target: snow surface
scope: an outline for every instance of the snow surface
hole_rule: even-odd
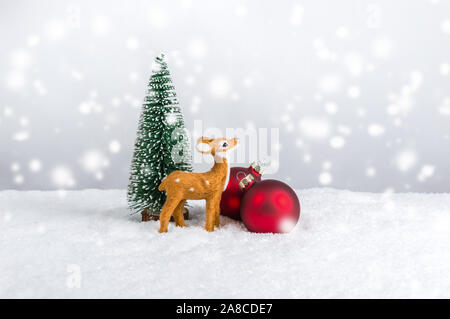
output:
[[[204,229],[203,202],[192,202],[191,217],[185,229],[177,228],[171,223],[168,234],[157,234],[158,222],[141,223],[139,215],[128,215],[124,190],[93,190],[58,192],[0,191],[0,297],[13,298],[149,297],[158,298],[245,298],[376,297],[450,297],[450,194],[381,194],[359,193],[329,189],[298,190],[302,206],[300,222],[293,232],[286,235],[256,234],[248,232],[242,224],[223,217],[220,230],[208,234]]]

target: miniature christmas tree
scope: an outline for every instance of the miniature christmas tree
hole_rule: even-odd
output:
[[[130,209],[134,212],[141,212],[144,220],[157,219],[166,198],[165,193],[158,190],[158,186],[167,175],[176,170],[188,171],[192,170],[189,138],[185,128],[183,118],[172,83],[167,65],[162,53],[155,61],[148,87],[148,93],[144,101],[137,134],[134,153],[131,166],[131,172],[128,189],[128,201]]]

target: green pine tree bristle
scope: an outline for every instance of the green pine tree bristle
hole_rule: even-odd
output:
[[[171,80],[167,65],[163,54],[155,59],[156,67],[153,71],[148,86],[148,91],[144,101],[140,118],[132,163],[127,195],[129,207],[133,212],[141,212],[146,209],[152,214],[159,214],[166,198],[165,193],[158,190],[160,183],[167,175],[176,170],[192,171],[189,137],[185,129],[183,116],[177,100],[175,90]],[[178,155],[175,159],[173,154]]]

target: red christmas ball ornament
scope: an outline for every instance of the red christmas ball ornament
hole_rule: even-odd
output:
[[[281,181],[273,180],[255,181],[251,175],[244,178],[241,182],[241,188],[246,191],[241,200],[241,219],[250,232],[265,233],[288,233],[295,227],[300,217],[300,202],[294,190],[289,186]]]
[[[263,169],[261,167],[257,162],[253,162],[248,168],[240,167],[231,167],[230,172],[229,181],[227,187],[223,193],[220,204],[220,210],[222,215],[238,220],[240,220],[240,214],[241,198],[244,192],[239,186],[240,181],[248,175],[251,174],[255,180],[260,181],[263,173]]]

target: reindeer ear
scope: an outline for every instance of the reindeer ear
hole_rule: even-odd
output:
[[[203,137],[199,137],[197,140],[197,144],[202,143],[207,143],[207,144],[213,141],[215,139],[211,138],[202,136]]]
[[[203,154],[210,154],[212,150],[211,146],[208,144],[214,140],[214,139],[206,137],[201,137],[197,139],[196,146],[197,151]],[[199,147],[200,145],[200,149]]]

